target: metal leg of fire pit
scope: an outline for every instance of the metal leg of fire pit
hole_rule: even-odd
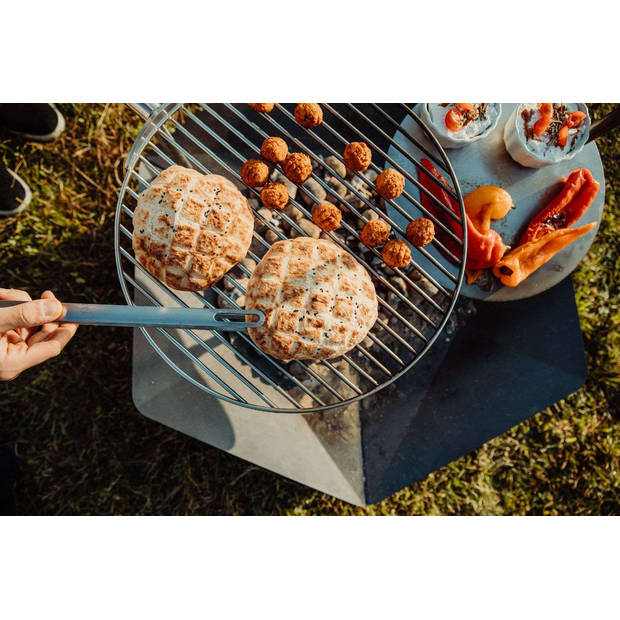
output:
[[[396,384],[346,410],[323,414],[296,415],[253,412],[211,397],[172,371],[148,344],[140,331],[135,330],[133,362],[133,392],[135,405],[143,415],[284,476],[357,505],[375,503],[490,440],[582,386],[586,378],[586,362],[571,281],[569,277],[554,288],[534,298],[502,304],[462,301],[455,316],[456,323],[409,374]]]

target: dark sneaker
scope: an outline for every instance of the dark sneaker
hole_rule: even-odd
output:
[[[65,128],[65,119],[54,104],[0,104],[0,124],[10,131],[31,140],[42,142],[48,142],[57,139]]]
[[[30,189],[23,179],[0,163],[0,216],[10,216],[15,215],[25,209],[31,201],[32,195]]]

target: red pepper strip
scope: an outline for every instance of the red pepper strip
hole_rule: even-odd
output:
[[[493,269],[493,273],[506,286],[514,288],[568,245],[594,228],[597,224],[593,222],[578,228],[564,228],[550,232],[542,237],[519,246],[502,258]]]
[[[451,108],[445,117],[445,124],[447,128],[451,131],[456,131],[460,130],[463,124],[463,116],[461,111],[455,108]]]
[[[558,144],[560,147],[564,147],[566,145],[568,136],[568,127],[567,125],[563,125],[559,131],[558,136]]]
[[[491,267],[496,264],[506,251],[506,247],[498,233],[491,229],[487,233],[482,233],[476,228],[466,213],[468,250],[466,266],[472,270],[477,270]],[[418,169],[419,182],[436,198],[451,209],[455,214],[460,215],[459,203],[453,198],[439,185],[435,179],[442,181],[445,185],[449,186],[447,182],[428,159],[422,158],[421,163],[430,174]],[[462,239],[462,225],[443,212],[429,197],[422,193],[422,205],[436,217],[451,227],[456,236]],[[444,244],[445,235],[441,235],[440,241],[457,257],[461,255],[459,246],[450,237]]]
[[[543,103],[538,106],[540,114],[540,118],[536,122],[533,127],[533,133],[537,136],[541,136],[547,129],[551,123],[553,116],[553,108],[551,103]]]
[[[588,169],[576,169],[568,175],[559,194],[531,220],[521,238],[518,245],[537,239],[550,232],[558,229],[567,228],[579,220],[592,203],[600,187],[599,183],[595,181]]]
[[[575,128],[579,126],[586,116],[584,112],[579,111],[575,111],[570,114],[565,121],[565,125],[569,128]]]

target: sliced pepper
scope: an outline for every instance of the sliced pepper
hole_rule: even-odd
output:
[[[569,227],[581,217],[593,202],[601,185],[593,179],[592,175],[588,169],[577,169],[570,173],[566,179],[560,193],[544,208],[536,214],[529,223],[519,242],[520,245],[539,238],[552,231]]]
[[[568,127],[567,125],[563,125],[560,129],[558,133],[558,145],[563,148],[567,144],[568,132]]]
[[[538,106],[540,117],[536,122],[533,127],[533,133],[537,136],[541,136],[547,129],[551,123],[553,116],[553,107],[551,103],[543,103]]]
[[[463,115],[461,111],[455,108],[451,108],[448,112],[445,117],[445,124],[447,128],[451,131],[457,131],[462,128],[463,122]]]
[[[579,126],[586,116],[585,112],[579,111],[575,111],[570,114],[565,121],[565,125],[569,128],[575,128]]]
[[[564,228],[550,232],[537,239],[518,246],[499,261],[493,269],[493,273],[506,286],[514,288],[568,245],[594,228],[597,224],[593,222],[577,228]]]
[[[498,233],[491,229],[485,232],[479,231],[473,223],[471,218],[466,214],[467,235],[468,249],[466,260],[466,267],[474,271],[490,267],[496,264],[506,251],[506,247]],[[428,173],[419,169],[418,174],[420,183],[436,198],[451,209],[455,214],[460,215],[459,203],[453,198],[438,184],[437,180],[441,181],[444,185],[449,186],[447,182],[428,159],[422,158],[421,163]],[[429,197],[422,193],[422,205],[436,217],[451,227],[455,235],[461,239],[463,234],[461,224],[445,213]],[[456,256],[460,256],[460,248],[453,239],[438,231],[437,235],[442,243]]]

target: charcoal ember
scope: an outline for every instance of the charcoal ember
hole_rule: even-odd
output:
[[[407,293],[407,285],[404,279],[398,276],[396,277],[395,277],[390,280],[390,284],[395,288],[399,290],[402,294],[406,295]]]
[[[367,169],[363,174],[369,183],[374,185],[375,181],[378,176],[378,172],[372,169]]]
[[[276,242],[277,241],[281,240],[281,238],[274,230],[270,229],[268,229],[263,235],[264,239],[270,244],[272,244]]]
[[[432,297],[439,293],[439,289],[416,269],[411,272],[411,280],[415,282],[419,288],[423,290],[428,295]]]
[[[321,233],[321,229],[317,226],[311,221],[305,218],[299,221],[299,227],[309,236],[313,238],[318,239]],[[295,238],[303,235],[296,230],[292,229],[290,234],[291,238]]]
[[[344,197],[347,192],[347,189],[345,185],[335,177],[329,176],[326,180],[327,184],[336,192],[339,197]],[[327,198],[328,201],[333,202],[337,199],[331,193]]]
[[[311,206],[317,202],[321,202],[325,200],[327,194],[325,189],[319,182],[312,178],[310,178],[304,182],[303,187],[309,191],[313,196],[309,195],[302,190],[301,195],[302,200],[307,206]]]
[[[300,209],[296,207],[296,206],[289,202],[283,210],[283,213],[293,220],[296,221],[302,220],[304,216]]]
[[[339,241],[345,245],[347,245],[346,244],[342,235],[332,231],[331,234],[334,237]],[[334,242],[335,241],[331,238],[329,234],[325,232],[321,232],[320,237],[322,239],[323,239]]]
[[[242,265],[251,273],[253,273],[254,269],[255,269],[257,264],[255,260],[249,257],[245,257],[241,262],[241,266]]]
[[[366,219],[365,220],[359,219],[358,222],[358,226],[362,229],[366,222],[367,221],[375,220],[379,219],[379,215],[373,210],[368,208],[362,212],[362,216]]]
[[[347,170],[345,164],[339,159],[335,155],[331,155],[325,158],[325,164],[331,168],[336,174],[343,178],[346,176]],[[330,174],[328,170],[329,175]]]
[[[260,234],[267,228],[267,224],[271,222],[273,212],[269,209],[264,207],[257,210],[257,214],[255,217],[255,230]]]
[[[259,257],[259,259],[263,257],[266,252],[268,248],[262,243],[262,241],[254,237],[250,246],[250,252]]]
[[[297,185],[292,182],[283,174],[279,170],[275,170],[270,179],[274,182],[280,182],[284,184],[287,188],[290,199],[294,200],[296,198],[298,189]]]

